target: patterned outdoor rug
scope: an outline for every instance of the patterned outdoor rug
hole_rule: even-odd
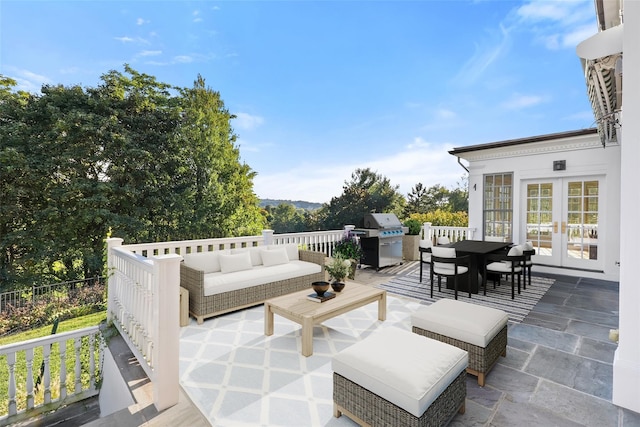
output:
[[[521,294],[516,294],[515,299],[511,300],[511,288],[510,283],[503,280],[502,284],[494,289],[491,281],[487,285],[487,295],[473,294],[470,300],[467,293],[458,291],[458,300],[500,309],[508,313],[511,322],[520,323],[548,290],[555,280],[549,278],[532,276],[532,282],[526,289],[521,289]],[[393,294],[407,296],[431,303],[443,298],[454,299],[454,291],[446,288],[443,281],[442,292],[438,292],[437,286],[435,282],[433,298],[430,297],[430,290],[429,269],[428,264],[424,266],[422,283],[419,282],[419,262],[403,265],[401,270],[397,272],[398,275],[379,287]]]

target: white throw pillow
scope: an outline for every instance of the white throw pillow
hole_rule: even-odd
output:
[[[221,270],[222,274],[229,273],[239,271],[248,270],[252,268],[251,258],[249,251],[243,251],[236,254],[223,254],[219,255]]]
[[[252,266],[258,266],[263,264],[261,254],[262,249],[258,247],[250,247],[248,248],[237,248],[231,250],[231,254],[235,254],[240,253],[247,251],[249,252],[251,258]]]
[[[289,261],[295,260],[299,260],[299,257],[298,246],[295,242],[290,244],[269,246],[269,250],[278,250],[283,247],[286,249],[287,255]]]
[[[203,252],[187,254],[183,256],[184,260],[184,264],[189,267],[202,271],[206,274],[211,273],[217,272],[221,271],[221,268],[219,259],[220,251],[215,251],[213,252]]]
[[[288,258],[286,248],[279,248],[281,249],[263,250],[262,253],[262,257],[263,265],[266,267],[274,265],[285,264],[289,262],[289,258]]]

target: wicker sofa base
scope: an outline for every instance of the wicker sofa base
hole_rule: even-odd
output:
[[[334,372],[333,380],[334,417],[340,417],[343,413],[360,425],[383,426],[406,426],[413,427],[440,426],[448,424],[458,411],[461,415],[465,410],[466,388],[466,372],[462,371],[460,375],[443,391],[421,416],[417,417],[385,399],[342,376]]]
[[[507,325],[490,341],[486,348],[474,345],[463,341],[439,334],[415,326],[411,327],[413,332],[457,347],[468,352],[469,359],[467,372],[477,377],[479,386],[484,386],[486,375],[497,361],[500,356],[506,357],[507,333]]]
[[[180,274],[181,286],[189,290],[189,313],[196,319],[198,324],[202,324],[204,319],[264,303],[265,300],[297,291],[310,288],[312,282],[324,280],[325,273],[322,267],[320,272],[265,284],[207,296],[204,293],[204,275],[202,271],[187,267],[183,263],[180,267]],[[301,250],[299,252],[300,260],[314,263],[323,266],[325,258],[324,253]]]

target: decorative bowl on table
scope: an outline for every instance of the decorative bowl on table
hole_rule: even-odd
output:
[[[312,282],[312,287],[319,297],[322,297],[327,290],[328,290],[330,285],[329,282],[323,281]]]
[[[336,292],[340,292],[344,289],[345,285],[346,284],[340,281],[335,281],[331,283],[331,285],[332,289]]]

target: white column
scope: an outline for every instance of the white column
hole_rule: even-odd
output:
[[[640,158],[640,121],[636,119],[640,116],[640,2],[632,1],[624,1],[623,69],[623,114],[621,131],[621,178],[620,229],[626,231],[620,235],[620,245],[619,344],[615,354],[613,365],[613,393],[612,400],[614,404],[640,413],[640,333],[640,311],[638,307],[640,300],[640,286],[638,286],[637,249],[640,238],[640,227],[637,227],[637,217],[640,210],[640,200],[637,195],[640,170],[637,166]]]
[[[265,246],[274,244],[273,243],[273,239],[274,231],[269,229],[266,229],[262,231],[263,239],[263,243]]]
[[[153,367],[154,371],[153,386],[153,398],[156,409],[160,411],[170,407],[178,403],[179,393],[179,312],[180,264],[182,257],[176,254],[161,255],[153,258],[154,264],[154,275],[157,281],[157,288],[154,292],[154,312],[151,318],[155,320],[153,331],[153,338],[155,342],[155,347],[153,353]]]
[[[107,322],[111,322],[113,319],[112,313],[114,308],[113,305],[113,292],[114,290],[112,286],[109,286],[110,277],[115,268],[112,251],[113,248],[121,246],[123,242],[123,238],[106,238],[107,246],[107,279],[106,277],[108,295],[107,293]]]

